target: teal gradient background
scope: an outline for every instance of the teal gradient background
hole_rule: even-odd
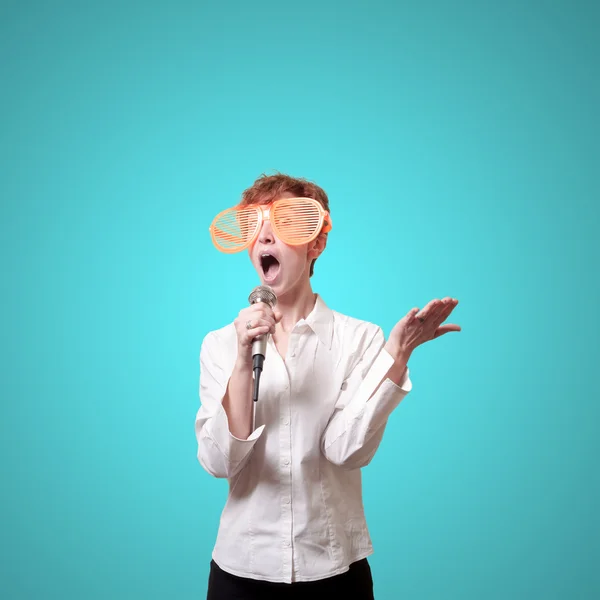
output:
[[[221,256],[212,246],[207,228],[215,212],[234,203],[259,174],[276,170],[316,180],[330,195],[334,227],[326,252],[316,265],[314,287],[333,309],[380,324],[386,333],[411,308],[448,294],[461,300],[451,320],[464,329],[418,348],[410,363],[414,389],[392,416],[377,456],[364,473],[366,511],[375,547],[371,560],[377,599],[591,600],[600,597],[598,326],[599,124],[599,4],[591,2],[306,2],[1,2],[0,7],[0,176],[2,268],[1,515],[0,597],[10,599],[204,599],[209,563],[227,483],[210,477],[197,463],[193,421],[198,407],[198,353],[204,334],[233,320],[257,280],[246,256]]]

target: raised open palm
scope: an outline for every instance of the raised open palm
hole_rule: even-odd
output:
[[[458,303],[458,299],[447,298],[431,300],[422,310],[416,307],[412,309],[395,325],[390,334],[388,344],[400,355],[409,355],[419,345],[453,331],[461,331],[461,326],[454,324],[441,325],[450,315]]]

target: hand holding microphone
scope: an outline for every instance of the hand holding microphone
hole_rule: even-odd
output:
[[[238,366],[244,369],[250,368],[254,373],[254,392],[253,399],[257,401],[259,380],[266,354],[267,336],[275,333],[275,325],[281,318],[281,314],[274,310],[277,299],[272,289],[268,286],[259,286],[252,291],[249,297],[250,306],[241,310],[234,322],[238,340]]]

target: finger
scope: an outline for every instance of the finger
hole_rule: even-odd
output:
[[[433,307],[427,317],[428,322],[438,323],[440,318],[444,312],[447,308],[447,299],[445,298],[438,301]]]
[[[273,312],[276,324],[280,322],[282,318],[282,314],[280,311],[274,310]]]
[[[275,326],[275,322],[273,318],[265,317],[263,318],[251,318],[247,320],[244,324],[245,329],[248,330],[254,329],[258,327],[267,327],[270,329]]]
[[[409,311],[405,317],[406,321],[407,324],[415,320],[416,316],[419,311],[419,307],[415,307]]]
[[[268,304],[264,303],[257,303],[248,308],[248,314],[258,318],[262,317],[266,317],[268,316],[274,318],[274,312],[272,308]]]
[[[434,339],[443,335],[450,332],[460,332],[462,328],[458,325],[454,324],[448,324],[438,327],[434,334]]]
[[[435,299],[429,302],[417,315],[417,317],[421,322],[425,322],[430,316],[433,310],[437,307],[441,300]]]
[[[274,326],[278,322],[275,314],[270,308],[260,311],[256,314],[255,318],[262,320]]]
[[[262,319],[251,319],[240,323],[238,327],[238,338],[245,343],[247,343],[247,336],[256,337],[256,335],[261,335],[255,330],[260,329],[264,333],[273,333],[275,326],[274,324]]]
[[[452,298],[447,297],[442,300],[442,303],[434,316],[432,316],[432,320],[436,320],[436,325],[439,325],[445,321],[454,309],[456,305]]]
[[[427,320],[431,322],[432,326],[438,327],[449,315],[455,307],[458,302],[450,297],[445,297],[432,309],[431,313],[427,316]]]
[[[252,345],[253,341],[257,336],[267,334],[270,330],[270,326],[259,326],[247,330],[246,341],[246,345]]]
[[[442,321],[440,322],[442,322],[447,319],[450,314],[451,314],[458,304],[458,300],[456,299],[450,298],[445,311],[444,312],[444,317]]]
[[[263,303],[258,303],[249,308],[248,316],[247,318],[266,318],[275,321],[275,313],[273,309],[267,304]]]

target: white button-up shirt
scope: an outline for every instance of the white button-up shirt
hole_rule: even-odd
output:
[[[361,469],[371,461],[381,441],[389,415],[411,389],[408,368],[400,386],[387,379],[376,389],[394,362],[384,348],[385,340],[381,327],[331,311],[318,295],[314,308],[306,319],[301,319],[291,331],[285,362],[270,339],[268,343],[258,401],[255,405],[254,430],[245,441],[231,435],[222,402],[237,356],[237,338],[233,324],[209,333],[203,341],[200,353],[200,406],[195,422],[199,462],[212,476],[229,479],[229,495],[223,511],[212,557],[222,569],[235,575],[274,582],[313,581],[345,572],[351,563],[372,554],[373,550],[365,519],[362,498]]]

